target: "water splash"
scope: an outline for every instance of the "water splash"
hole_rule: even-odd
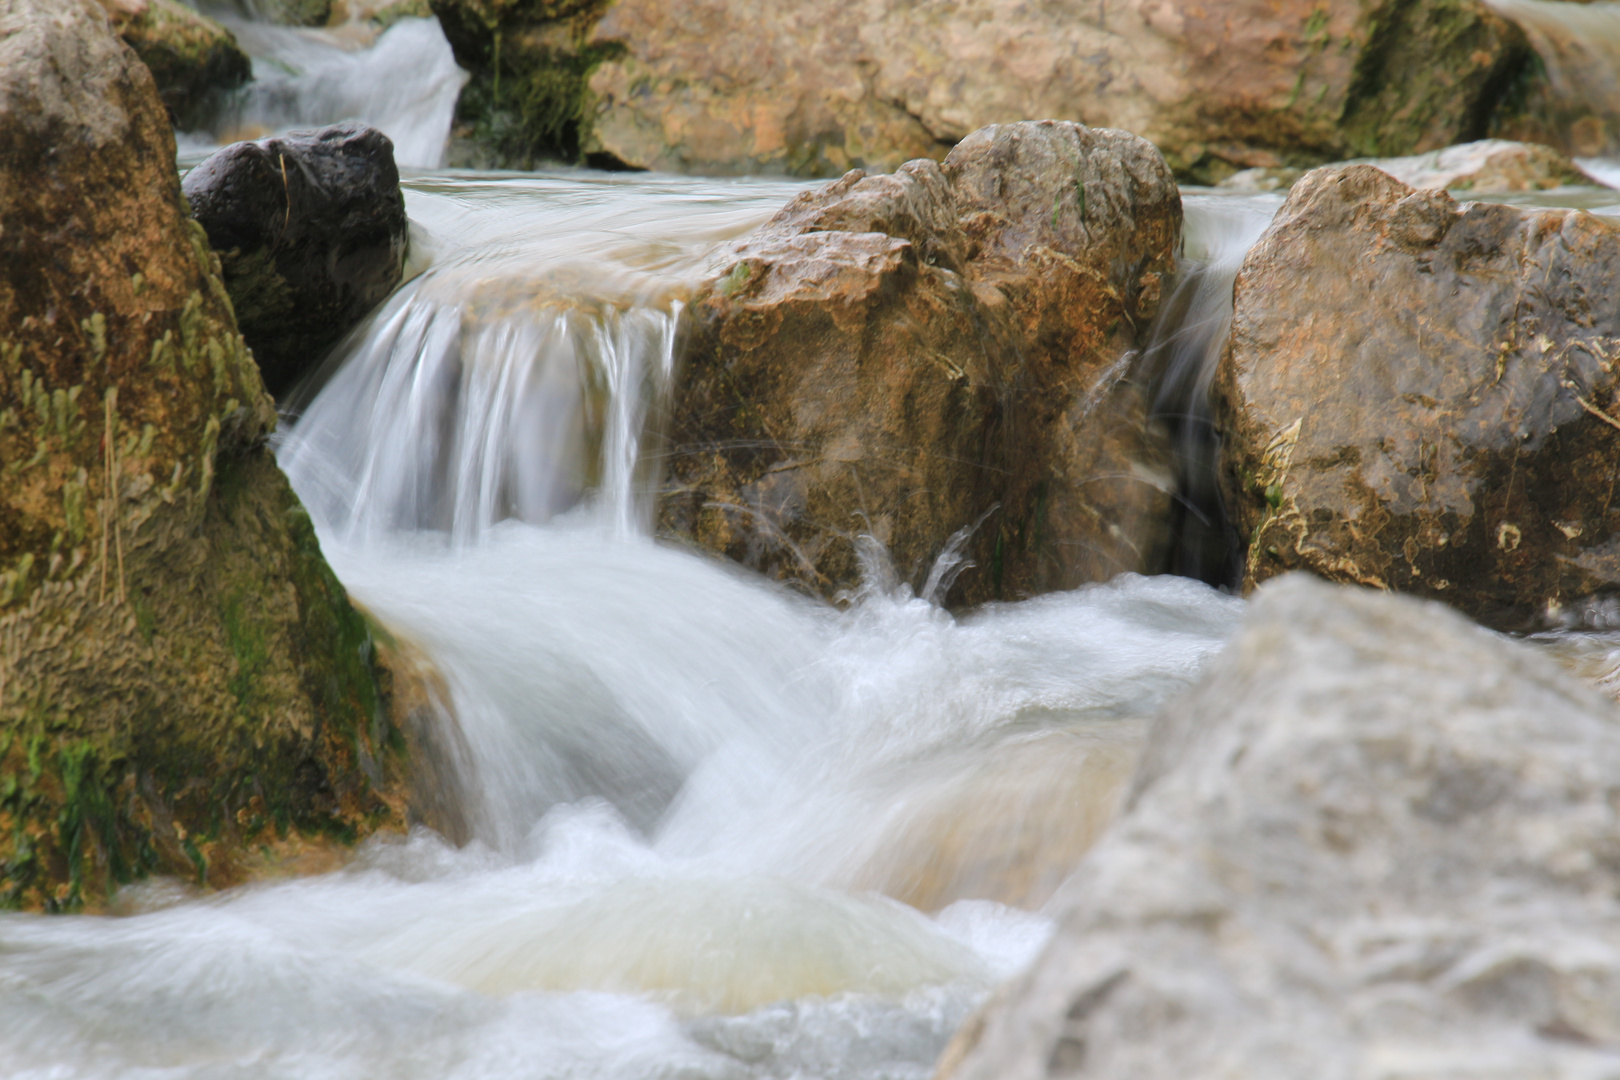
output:
[[[208,130],[181,137],[181,152],[196,155],[223,144],[301,128],[318,127],[352,118],[382,130],[394,142],[396,162],[402,167],[437,168],[443,164],[458,95],[468,76],[458,68],[436,18],[401,19],[379,34],[367,23],[327,29],[291,28],[221,16],[253,63],[253,81],[223,100]]]

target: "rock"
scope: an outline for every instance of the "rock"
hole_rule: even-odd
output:
[[[488,22],[484,41],[501,34],[503,58],[524,55],[546,69],[590,72],[586,105],[569,96],[584,151],[639,167],[703,173],[777,173],[831,177],[853,167],[885,172],[918,155],[942,158],[952,144],[986,124],[1048,116],[1133,131],[1159,146],[1178,176],[1207,184],[1242,168],[1310,165],[1355,156],[1411,153],[1482,137],[1494,103],[1531,57],[1521,32],[1479,0],[1425,0],[1393,6],[1314,0],[1219,0],[1197,5],[1138,0],[1034,4],[1005,0],[616,0],[587,35],[533,17],[545,3]],[[478,0],[434,0],[442,19],[477,26]],[[539,42],[559,35],[581,42],[565,62],[544,60]],[[479,61],[458,45],[463,67]]]
[[[617,44],[592,42],[591,31],[612,0],[534,0],[513,4],[474,0],[429,0],[459,65],[471,75],[459,99],[449,158],[451,166],[530,169],[547,160],[618,167],[623,164],[597,152],[587,155],[581,141],[590,130],[592,101],[588,85],[589,73],[606,58],[623,51]]]
[[[1299,182],[1237,276],[1233,329],[1215,378],[1216,411],[1225,439],[1221,469],[1227,510],[1247,551],[1246,587],[1291,569],[1304,567],[1329,579],[1433,596],[1499,628],[1531,628],[1561,623],[1620,589],[1620,510],[1612,496],[1620,450],[1619,312],[1609,299],[1620,292],[1620,225],[1579,211],[1535,211],[1494,204],[1459,205],[1443,192],[1415,191],[1370,165],[1350,165],[1317,170]]]
[[[1420,155],[1366,161],[1411,187],[1426,189],[1465,191],[1476,194],[1519,193],[1569,186],[1592,185],[1594,181],[1560,153],[1546,146],[1492,139],[1459,145]]]
[[[204,125],[216,97],[247,82],[251,77],[251,63],[229,31],[176,0],[100,0],[120,37],[132,48],[152,73],[171,122],[180,130],[194,130]]]
[[[204,6],[217,9],[222,15],[227,13],[258,22],[290,26],[325,27],[332,18],[334,8],[347,6],[344,0],[203,0]]]
[[[1064,890],[1060,930],[1030,971],[1005,987],[947,1051],[942,1080],[1024,1080],[1039,1077],[1180,1077],[1325,1078],[1609,1075],[1620,1054],[1620,712],[1528,646],[1495,636],[1436,604],[1328,585],[1296,574],[1261,589],[1240,632],[1193,691],[1159,717],[1126,810]]]
[[[1494,8],[1520,26],[1534,50],[1533,60],[1513,81],[1490,125],[1492,135],[1507,139],[1544,143],[1574,157],[1611,156],[1620,152],[1620,73],[1614,61],[1616,42],[1620,40],[1620,17],[1608,3],[1548,2],[1541,0],[1490,0]]]
[[[188,219],[174,167],[175,141],[150,73],[118,39],[93,0],[0,0],[0,455],[0,822],[0,906],[61,909],[103,903],[111,887],[152,871],[219,885],[237,880],[260,847],[317,840],[341,843],[403,820],[388,790],[398,739],[381,717],[369,634],[322,557],[311,525],[265,444],[276,413],[242,340],[202,228]]]
[[[862,581],[859,536],[873,536],[915,590],[930,593],[930,568],[956,532],[986,520],[963,551],[981,567],[949,593],[953,604],[1039,592],[1157,566],[1171,487],[1163,434],[1147,422],[1144,390],[1130,379],[1131,361],[1180,241],[1181,202],[1169,170],[1150,144],[1129,134],[1048,121],[990,127],[965,138],[944,162],[913,161],[891,176],[850,175],[800,196],[729,254],[720,274],[695,297],[669,427],[668,488],[660,504],[661,531],[822,595],[835,596]]]
[[[1257,167],[1242,170],[1220,181],[1216,186],[1220,188],[1232,190],[1269,192],[1274,191],[1286,191],[1305,173],[1304,169],[1285,167]]]
[[[401,281],[409,228],[391,141],[381,132],[351,120],[331,127],[230,145],[213,154],[184,177],[184,192],[220,259],[241,332],[253,350],[268,389],[279,398]]]

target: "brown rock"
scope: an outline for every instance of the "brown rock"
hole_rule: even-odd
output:
[[[1494,102],[1529,56],[1521,32],[1479,0],[1427,0],[1403,5],[1369,5],[1341,0],[1219,0],[1194,6],[1158,0],[1028,3],[1018,0],[617,0],[594,28],[594,53],[581,137],[584,148],[639,167],[710,173],[772,172],[825,177],[852,167],[888,171],[912,156],[942,157],[949,146],[981,126],[1038,117],[1063,118],[1135,132],[1159,146],[1178,175],[1209,182],[1242,168],[1314,164],[1353,156],[1410,153],[1481,137]],[[435,0],[438,4],[470,6],[473,0]]]
[[[265,444],[276,414],[238,332],[203,230],[188,218],[174,166],[174,138],[152,79],[91,0],[0,0],[0,779],[0,906],[64,908],[100,902],[116,884],[158,870],[220,885],[240,878],[251,849],[299,835],[345,841],[402,820],[383,793],[397,761],[397,738],[381,716],[369,634],[322,557],[311,525]]]
[[[1547,146],[1493,139],[1467,143],[1420,155],[1366,161],[1414,188],[1462,191],[1478,194],[1521,193],[1575,185],[1591,185],[1595,182],[1561,154]]]
[[[996,511],[967,549],[983,570],[956,585],[953,603],[1022,595],[1157,566],[1168,485],[1162,436],[1146,422],[1143,392],[1128,377],[1133,347],[1157,304],[1159,277],[1171,268],[1181,224],[1180,199],[1164,161],[1147,143],[1128,134],[1048,121],[986,128],[964,140],[942,164],[914,160],[891,176],[850,175],[798,198],[735,250],[727,269],[697,296],[670,425],[669,487],[660,510],[663,531],[815,592],[833,596],[861,580],[856,538],[868,534],[887,548],[902,577],[925,591],[931,566],[954,534]]]
[[[1228,510],[1248,549],[1246,586],[1298,567],[1335,580],[1433,596],[1495,626],[1523,628],[1565,618],[1578,605],[1620,591],[1620,509],[1613,497],[1620,466],[1620,413],[1616,364],[1620,357],[1620,226],[1580,211],[1532,211],[1491,204],[1460,206],[1443,192],[1415,191],[1369,165],[1320,169],[1300,181],[1237,277],[1233,330],[1216,378],[1217,409],[1225,432],[1223,472]]]
[[[251,63],[228,30],[176,0],[100,0],[120,37],[128,44],[151,71],[172,124],[184,131],[202,126],[215,96],[244,84],[251,78]]]

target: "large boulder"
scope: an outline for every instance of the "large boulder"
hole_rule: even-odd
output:
[[[152,74],[172,123],[181,130],[192,130],[205,125],[219,95],[244,84],[251,78],[251,62],[228,30],[176,0],[100,0],[120,37],[133,49]]]
[[[1357,156],[1412,153],[1483,136],[1495,102],[1531,57],[1521,32],[1481,0],[1424,0],[1377,5],[1353,0],[1217,0],[1197,5],[1141,0],[1063,0],[1038,5],[1009,0],[538,0],[431,0],[462,65],[473,73],[460,114],[489,159],[520,163],[539,153],[669,171],[837,176],[851,167],[887,172],[916,157],[943,158],[953,144],[983,125],[1050,116],[1132,131],[1159,146],[1178,175],[1207,183],[1248,166],[1310,165]]]
[[[1222,472],[1227,508],[1247,553],[1247,586],[1299,567],[1334,580],[1429,595],[1499,627],[1526,629],[1567,620],[1620,591],[1620,507],[1614,500],[1616,464],[1620,459],[1620,306],[1620,225],[1579,211],[1535,211],[1494,204],[1459,204],[1441,191],[1415,191],[1370,165],[1318,169],[1299,182],[1237,276],[1233,328],[1215,379],[1216,410],[1224,433]]]
[[[90,0],[0,0],[0,463],[0,906],[64,908],[104,901],[111,886],[147,872],[166,871],[217,885],[238,879],[265,846],[352,838],[401,819],[382,789],[396,760],[396,737],[383,721],[368,629],[322,558],[313,529],[265,444],[276,414],[241,338],[203,230],[188,217],[174,168],[175,141],[152,78]]]
[[[408,239],[408,223],[391,141],[381,132],[352,120],[331,127],[233,144],[216,152],[187,174],[182,188],[219,259],[241,331],[254,353],[267,388],[278,398],[322,359],[324,353],[400,283]]]
[[[800,196],[729,254],[718,276],[695,297],[669,425],[668,488],[660,506],[662,532],[832,597],[861,583],[861,536],[883,544],[901,577],[926,592],[933,564],[957,532],[985,523],[957,553],[978,562],[950,595],[954,604],[1066,588],[1125,570],[1154,571],[1163,552],[1171,481],[1162,433],[1147,422],[1144,389],[1131,379],[1131,363],[1179,245],[1182,209],[1173,177],[1153,146],[1129,134],[1048,121],[987,127],[963,140],[942,164],[915,160],[888,177],[857,172]]]
[[[1529,646],[1493,635],[1435,603],[1328,585],[1295,574],[1260,590],[1238,635],[1192,691],[1157,720],[1125,811],[1065,889],[1060,929],[1037,962],[966,1025],[941,1065],[941,1080],[1033,1080],[1048,1077],[1358,1078],[1612,1075],[1620,1042],[1620,711]]]

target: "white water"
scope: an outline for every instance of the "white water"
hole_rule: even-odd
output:
[[[197,156],[219,145],[302,128],[320,127],[347,119],[360,120],[386,133],[394,142],[396,164],[408,168],[437,168],[443,163],[458,94],[467,77],[457,66],[436,19],[401,19],[379,34],[367,23],[355,23],[330,29],[293,28],[218,16],[252,60],[252,81],[226,98],[208,131],[181,136],[181,153]]]
[[[171,883],[131,891],[125,918],[0,917],[0,1054],[9,1075],[33,1077],[925,1077],[953,1030],[995,982],[1025,965],[1051,929],[1044,905],[1108,819],[1132,767],[1147,716],[1193,680],[1233,627],[1242,603],[1189,580],[1132,578],[955,617],[908,593],[872,589],[848,612],[784,592],[723,563],[649,541],[643,424],[669,377],[671,327],[713,244],[752,228],[797,189],[793,184],[573,174],[558,177],[422,178],[407,194],[426,268],[355,337],[280,445],[280,458],[318,522],[325,551],[354,596],[440,667],[456,714],[457,776],[475,841],[457,851],[429,834],[372,842],[340,873],[195,899]]]

